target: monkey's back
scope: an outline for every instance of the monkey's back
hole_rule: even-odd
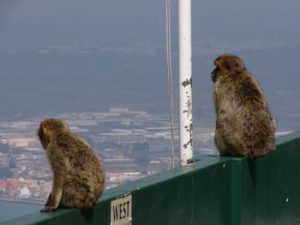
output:
[[[80,183],[80,185],[84,185],[88,188],[90,192],[96,195],[100,196],[104,187],[105,179],[104,171],[100,160],[96,153],[91,146],[78,136],[74,134],[71,133],[61,134],[57,141],[57,145],[62,148],[67,159],[68,159],[69,167],[68,175],[73,178],[77,178],[72,180],[75,182]]]
[[[220,129],[219,134],[225,143],[225,145],[231,149],[226,151],[233,151],[231,155],[243,155],[253,158],[265,155],[270,151],[274,149],[275,141],[274,137],[275,129],[275,121],[269,111],[266,98],[257,81],[248,71],[241,72],[243,73],[231,75],[233,74],[222,75],[215,84],[215,100],[218,106],[217,113],[217,129]]]

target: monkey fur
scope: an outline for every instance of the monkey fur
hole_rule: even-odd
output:
[[[56,119],[46,119],[42,121],[38,130],[38,136],[43,147],[46,150],[49,163],[53,172],[53,177],[52,190],[44,207],[40,212],[49,212],[54,211],[61,207],[74,208],[92,208],[104,190],[105,177],[101,162],[96,153],[88,143],[78,136],[72,133],[66,124],[60,120]]]
[[[215,59],[214,63],[216,67],[210,75],[214,84],[214,101],[216,113],[216,117],[215,143],[219,151],[222,156],[245,156],[249,158],[258,158],[263,156],[275,149],[275,137],[276,122],[269,110],[267,99],[255,77],[249,72],[240,58],[231,54],[224,54]]]

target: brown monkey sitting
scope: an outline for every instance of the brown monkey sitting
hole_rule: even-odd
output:
[[[48,159],[53,172],[53,179],[52,190],[44,207],[40,212],[48,212],[53,211],[60,207],[90,208],[93,207],[103,191],[105,180],[104,172],[101,163],[94,150],[81,138],[71,132],[66,124],[57,119],[47,119],[42,121],[38,130],[38,135],[43,148],[46,149]]]
[[[216,114],[217,114],[215,136],[215,143],[219,151],[222,156],[246,156],[250,158],[257,158],[265,155],[275,149],[275,133],[276,125],[275,120],[269,110],[267,100],[258,82],[255,78],[246,68],[242,60],[237,56],[229,54],[225,54],[218,57],[214,62],[216,66],[211,75],[214,83],[214,99]]]

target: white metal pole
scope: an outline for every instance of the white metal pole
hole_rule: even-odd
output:
[[[193,127],[192,118],[192,47],[191,24],[191,0],[179,0],[179,82],[180,90],[179,94],[180,108],[180,165],[183,166],[188,164],[188,160],[192,159],[193,155],[192,146],[192,131]]]

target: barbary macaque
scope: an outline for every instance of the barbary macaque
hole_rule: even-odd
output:
[[[212,81],[214,82],[214,101],[217,118],[216,120],[215,143],[219,151],[222,156],[245,156],[251,158],[256,158],[261,157],[267,154],[271,151],[275,149],[275,136],[276,122],[269,110],[267,99],[255,77],[249,72],[240,58],[231,54],[224,54],[215,59],[214,63],[216,67],[211,74]]]
[[[38,136],[43,147],[46,151],[49,163],[53,173],[53,177],[52,190],[44,207],[40,212],[49,212],[54,211],[61,207],[74,208],[92,208],[95,204],[97,200],[101,195],[103,191],[105,182],[105,177],[101,162],[96,153],[88,143],[77,135],[71,132],[67,125],[59,119],[46,119],[42,121],[38,130]]]

